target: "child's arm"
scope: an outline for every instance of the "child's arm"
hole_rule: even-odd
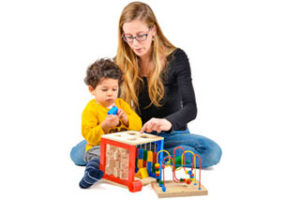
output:
[[[115,127],[119,124],[119,120],[118,116],[114,115],[107,115],[105,119],[101,122],[99,122],[97,114],[91,109],[85,109],[82,115],[82,134],[89,144],[94,145],[99,145],[101,140],[101,135],[102,135],[108,132],[110,128]]]
[[[142,126],[142,122],[140,117],[137,115],[135,111],[130,108],[129,103],[128,105],[125,101],[121,100],[120,102],[121,108],[124,112],[124,117],[125,115],[128,119],[128,124],[125,124],[126,120],[126,118],[124,123],[123,119],[126,117],[120,118],[124,125],[128,127],[128,130],[134,130],[138,131],[140,130]]]
[[[105,133],[108,133],[109,129],[114,127],[118,126],[119,122],[120,123],[119,121],[119,117],[115,115],[107,115],[107,116],[104,121],[100,124],[102,128]]]
[[[129,120],[124,110],[120,108],[119,107],[117,115],[122,123],[123,123],[127,128],[129,124]]]
[[[97,115],[92,109],[85,109],[82,114],[82,136],[87,140],[88,144],[95,145],[100,145],[101,135],[105,134],[105,133],[98,120]]]

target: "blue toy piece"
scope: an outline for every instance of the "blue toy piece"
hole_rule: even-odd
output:
[[[114,106],[108,111],[108,115],[116,115],[118,111],[118,108],[115,106]]]
[[[144,153],[144,149],[138,149],[138,159],[143,159]]]
[[[152,173],[153,163],[151,162],[147,162],[147,169],[148,173],[150,176],[154,176],[155,174]]]
[[[162,189],[163,192],[166,192],[166,187],[163,186]]]

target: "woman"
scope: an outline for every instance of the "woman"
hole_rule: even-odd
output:
[[[119,21],[119,44],[116,58],[116,62],[120,67],[124,74],[124,81],[121,90],[121,97],[135,108],[138,113],[141,117],[144,125],[140,131],[159,135],[164,137],[164,148],[172,154],[175,147],[180,146],[201,156],[201,167],[204,168],[217,164],[221,157],[222,152],[220,147],[213,141],[203,136],[191,134],[187,128],[187,123],[196,118],[197,110],[191,75],[190,67],[188,59],[184,51],[171,44],[163,34],[154,14],[152,10],[147,4],[139,2],[132,2],[124,8]],[[75,164],[81,165],[85,164],[80,156],[83,154],[85,142],[84,140],[71,150],[71,157]],[[191,162],[191,154],[187,154],[186,160]],[[182,154],[180,150],[175,153]]]

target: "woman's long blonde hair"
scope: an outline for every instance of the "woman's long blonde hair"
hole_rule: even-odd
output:
[[[138,108],[138,96],[143,85],[143,80],[140,76],[139,71],[140,71],[138,58],[126,42],[122,40],[123,28],[124,23],[134,20],[140,20],[146,23],[149,28],[156,26],[156,34],[153,39],[152,46],[152,54],[151,58],[154,66],[153,71],[150,72],[148,79],[148,91],[151,102],[149,106],[153,104],[158,107],[161,106],[161,101],[164,96],[164,86],[162,80],[162,72],[166,63],[166,57],[173,52],[177,48],[171,44],[163,34],[155,16],[151,8],[147,4],[140,2],[132,2],[125,7],[122,12],[119,22],[118,43],[118,47],[116,59],[116,62],[120,67],[123,72],[124,76],[123,75],[124,81],[121,87],[121,97],[132,106],[135,108]]]

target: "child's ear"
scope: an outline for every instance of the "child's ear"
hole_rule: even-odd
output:
[[[94,95],[94,88],[90,85],[88,85],[89,92],[93,95]]]

